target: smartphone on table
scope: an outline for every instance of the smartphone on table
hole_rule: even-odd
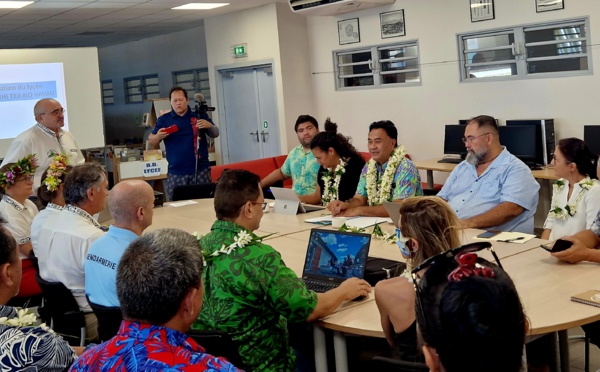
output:
[[[563,251],[569,248],[573,245],[573,242],[567,240],[559,239],[554,242],[540,245],[540,247],[550,252],[554,253]]]

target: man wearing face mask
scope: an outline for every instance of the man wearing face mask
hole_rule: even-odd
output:
[[[463,228],[483,228],[504,231],[516,231],[533,234],[535,212],[537,208],[539,185],[533,177],[529,168],[500,144],[498,127],[494,118],[485,114],[472,119],[465,129],[464,142],[468,153],[466,159],[453,170],[438,196],[447,201],[458,216]]]

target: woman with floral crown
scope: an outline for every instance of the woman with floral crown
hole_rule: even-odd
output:
[[[541,238],[553,240],[566,236],[572,235],[580,231],[590,228],[600,208],[600,183],[597,176],[597,170],[598,156],[593,154],[584,141],[576,138],[567,138],[559,141],[554,152],[552,163],[556,176],[560,178],[554,183],[551,207],[544,225],[544,229]]]
[[[318,173],[317,180],[317,186],[314,193],[306,196],[306,202],[313,204],[321,204],[328,207],[329,202],[335,200],[347,200],[352,198],[355,194],[361,171],[365,163],[365,161],[350,142],[348,138],[337,132],[337,124],[332,122],[327,118],[324,125],[325,131],[317,134],[310,143],[311,150],[316,160],[321,166]]]
[[[0,212],[9,222],[6,226],[7,230],[11,232],[18,244],[20,258],[22,262],[22,279],[17,297],[26,298],[41,294],[41,289],[35,279],[35,270],[32,262],[29,257],[32,251],[31,236],[31,224],[34,218],[39,212],[34,203],[27,198],[32,194],[34,172],[37,168],[37,160],[33,154],[25,157],[14,163],[8,163],[0,168],[0,191],[3,195],[0,204]]]
[[[34,219],[31,225],[31,243],[35,251],[38,243],[37,236],[42,225],[56,213],[62,210],[65,204],[63,189],[64,182],[67,174],[73,167],[69,165],[69,157],[64,154],[58,154],[53,157],[50,166],[46,169],[42,175],[42,182],[37,191],[38,199],[44,207]]]

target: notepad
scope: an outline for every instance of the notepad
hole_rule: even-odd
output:
[[[490,238],[484,238],[474,237],[473,240],[479,240],[495,242],[507,242],[519,244],[522,244],[536,237],[535,235],[518,232],[502,232]]]
[[[582,293],[571,297],[572,302],[573,301],[578,302],[593,306],[600,307],[600,291],[598,290],[589,290],[587,291]]]

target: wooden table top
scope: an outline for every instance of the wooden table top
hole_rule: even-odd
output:
[[[539,239],[533,239],[523,244],[494,242],[493,244],[504,268],[515,282],[531,325],[529,334],[533,335],[566,329],[600,319],[600,308],[570,301],[570,297],[589,289],[600,289],[600,269],[597,264],[591,263],[567,264],[557,260],[539,246],[543,241]],[[270,233],[278,233],[268,239],[268,244],[281,253],[283,260],[296,274],[301,275],[307,248],[310,229],[320,226],[304,222],[305,219],[318,216],[324,212],[313,212],[309,214],[289,215],[271,213],[264,214],[260,227],[255,233],[260,236]],[[212,199],[202,199],[193,204],[177,207],[167,205],[155,209],[153,224],[147,231],[165,227],[172,227],[191,232],[207,233],[216,218]],[[383,337],[378,312],[372,294],[368,299],[355,306],[339,311],[320,321],[320,325],[326,328],[354,334],[376,337]],[[369,256],[404,261],[396,245],[373,238]],[[483,230],[468,229],[464,231],[463,241],[468,242]],[[394,225],[385,223],[380,226],[387,232],[394,232]],[[492,255],[482,251],[481,256],[492,261]]]
[[[429,171],[452,172],[457,165],[458,164],[446,163],[438,163],[438,159],[428,159],[424,160],[414,160],[413,162],[417,168],[417,169]],[[542,168],[542,170],[533,170],[531,171],[534,178],[539,179],[555,180],[559,178],[556,177],[553,169],[547,166]]]

